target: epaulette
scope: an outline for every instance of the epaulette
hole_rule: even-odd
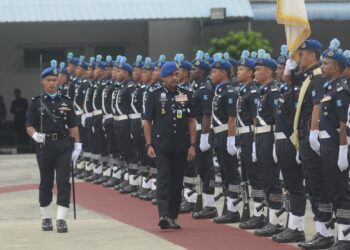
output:
[[[183,85],[178,85],[179,88],[186,91],[192,92],[193,91],[192,87]]]
[[[347,79],[342,79],[339,85],[340,86],[338,86],[336,91],[339,92],[343,91],[344,90],[348,93],[350,93],[350,89],[349,88]]]
[[[150,92],[151,92],[151,93],[156,91],[157,90],[162,88],[162,85],[158,84],[157,84],[153,86],[149,86],[151,87],[147,90]]]
[[[227,87],[227,92],[230,93],[235,93],[233,92],[237,93],[237,90],[236,92],[235,87],[230,84],[228,84]]]
[[[136,85],[134,82],[130,81],[127,86],[129,88],[137,86]]]

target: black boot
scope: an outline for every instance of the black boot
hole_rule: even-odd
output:
[[[332,246],[334,243],[334,238],[333,236],[329,237],[326,237],[322,235],[319,233],[318,233],[309,241],[308,241],[301,243],[298,244],[299,247],[305,249],[326,249],[332,247]]]
[[[126,186],[126,187],[119,190],[120,193],[123,194],[129,194],[134,192],[138,190],[140,187],[136,185],[130,185]]]
[[[240,222],[240,215],[238,211],[237,212],[227,211],[227,213],[221,216],[214,219],[214,223],[222,224],[235,223]]]
[[[206,206],[200,211],[193,214],[192,217],[195,219],[210,219],[218,217],[218,213],[216,207],[210,207]]]
[[[181,229],[181,226],[180,225],[176,223],[175,219],[169,218],[168,217],[168,222],[171,230],[172,229]]]
[[[94,184],[99,185],[100,185],[108,181],[111,177],[109,176],[104,176],[103,174],[100,178],[94,181]]]
[[[103,175],[101,174],[93,173],[92,175],[84,179],[84,181],[88,182],[92,182],[98,179]]]
[[[255,231],[255,235],[265,237],[270,237],[276,234],[278,234],[284,230],[284,227],[281,225],[274,225],[270,223],[267,224],[267,225],[262,228]]]
[[[139,189],[135,192],[131,193],[131,196],[134,197],[138,198],[139,197],[143,195],[146,195],[149,191],[151,189],[141,188]]]
[[[252,216],[248,221],[242,222],[239,224],[239,228],[246,230],[260,229],[261,228],[265,226],[265,216],[263,215],[259,216]]]
[[[124,188],[129,185],[128,182],[129,181],[123,180],[117,185],[115,186],[114,187],[115,190],[119,190]]]
[[[144,195],[141,195],[138,197],[142,200],[151,201],[156,198],[156,191],[154,190],[150,190],[149,192]]]
[[[46,218],[42,220],[42,230],[45,231],[52,231],[53,229],[52,219],[50,218]]]
[[[162,230],[167,229],[171,228],[170,227],[169,221],[167,217],[160,217],[158,225],[159,225],[159,226]]]
[[[77,175],[77,179],[84,179],[92,175],[93,173],[93,171],[92,170],[88,170],[87,172],[87,170],[83,170],[81,174]]]
[[[345,241],[339,240],[328,250],[349,250],[350,248],[350,241]]]
[[[189,202],[185,200],[182,204],[181,204],[179,213],[189,213],[193,211],[195,204],[196,203],[190,202]]]
[[[102,184],[103,187],[113,187],[117,185],[121,182],[121,180],[116,178],[117,177],[111,177],[108,181]]]
[[[60,233],[64,233],[68,232],[68,228],[65,220],[57,220],[56,222],[57,232]]]
[[[285,230],[280,233],[273,236],[272,239],[273,241],[281,243],[288,243],[301,242],[305,241],[305,235],[304,231],[300,231],[296,229],[295,230],[288,228],[285,229]]]

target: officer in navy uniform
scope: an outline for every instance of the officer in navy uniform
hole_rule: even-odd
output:
[[[74,97],[76,84],[78,79],[75,74],[76,72],[76,67],[78,66],[79,62],[79,58],[77,58],[73,57],[73,53],[69,52],[67,56],[67,70],[69,74],[69,79],[67,85],[63,88],[65,91],[65,95],[72,99],[72,101]]]
[[[210,66],[204,59],[204,53],[201,51],[197,51],[196,56],[192,63],[191,75],[190,75],[193,85],[197,87],[192,96],[192,105],[194,109],[194,112],[197,123],[196,128],[197,132],[195,165],[201,181],[201,193],[203,193],[203,209],[194,213],[193,216],[194,219],[208,219],[217,217],[218,215],[215,203],[214,195],[215,191],[215,171],[213,163],[213,151],[210,142],[211,123],[212,101],[214,95],[212,86],[208,80],[210,70]]]
[[[255,131],[255,141],[253,144],[253,161],[258,161],[258,167],[260,168],[264,191],[266,198],[266,202],[269,209],[269,223],[262,228],[255,231],[255,234],[259,236],[266,236],[268,237],[281,232],[283,229],[281,217],[276,214],[282,207],[282,193],[281,184],[279,180],[279,175],[280,171],[273,159],[274,131],[276,120],[277,109],[279,94],[278,88],[273,78],[277,67],[276,62],[267,56],[265,50],[261,49],[258,52],[258,58],[255,65],[255,73],[254,73],[256,81],[261,84],[260,99],[258,105],[257,117]]]
[[[240,221],[240,214],[238,210],[238,204],[234,203],[238,200],[240,192],[240,174],[238,170],[238,164],[236,142],[235,138],[236,130],[236,118],[237,114],[236,106],[238,95],[229,81],[230,78],[232,65],[228,61],[224,59],[221,53],[216,53],[213,57],[214,61],[211,65],[211,78],[212,82],[215,87],[215,92],[212,105],[212,123],[215,136],[214,134],[213,148],[216,154],[220,168],[223,188],[226,196],[227,194],[227,213],[221,215],[221,216],[214,219],[214,223],[235,223]]]
[[[294,122],[294,128],[293,141],[299,152],[307,182],[308,191],[310,194],[310,201],[313,211],[316,230],[316,234],[308,241],[298,244],[299,247],[307,249],[319,249],[330,247],[334,242],[332,230],[327,223],[331,220],[332,214],[332,207],[331,200],[328,194],[321,165],[321,160],[319,154],[318,127],[320,102],[323,96],[324,91],[323,86],[325,82],[320,68],[319,61],[322,46],[318,40],[309,39],[304,42],[298,50],[299,55],[298,66],[302,71],[301,76],[295,69],[296,63],[290,61],[286,63],[286,68],[284,74],[285,79],[292,78],[294,85],[301,85],[300,93],[298,99],[298,104],[295,115]]]
[[[295,113],[296,102],[299,94],[300,86],[291,86],[291,84],[283,81],[283,75],[288,57],[288,49],[286,45],[281,45],[281,54],[278,59],[278,64],[276,72],[276,77],[280,84],[280,96],[278,104],[276,124],[275,140],[274,155],[274,159],[278,166],[281,170],[284,182],[285,188],[289,195],[289,200],[285,201],[291,205],[284,208],[289,210],[287,228],[282,232],[272,237],[274,241],[282,243],[288,243],[305,241],[305,235],[304,231],[306,202],[305,191],[303,183],[303,171],[299,157],[299,153],[295,148],[290,139],[293,132],[293,125]]]
[[[66,222],[70,199],[70,185],[69,181],[71,168],[71,161],[76,161],[82,149],[82,145],[79,141],[79,132],[76,123],[76,117],[73,109],[73,105],[70,99],[58,93],[58,78],[57,61],[53,60],[50,67],[43,70],[41,74],[41,80],[45,93],[33,98],[30,105],[26,125],[28,134],[35,141],[37,161],[39,166],[40,175],[39,198],[40,207],[42,218],[42,231],[53,231],[51,211],[51,205],[53,194],[52,190],[56,174],[57,187],[58,191],[57,196],[57,220],[56,222],[57,232],[62,233],[69,231]],[[74,150],[72,151],[72,138],[74,141]]]
[[[329,249],[336,250],[341,250],[350,249],[350,199],[348,149],[346,134],[346,126],[348,109],[350,102],[350,92],[347,80],[343,79],[342,75],[347,63],[347,59],[342,53],[338,51],[340,43],[338,39],[333,39],[330,44],[330,48],[323,52],[323,62],[321,68],[323,77],[328,81],[324,84],[325,94],[321,101],[319,126],[320,134],[319,132],[320,145],[321,163],[327,189],[332,199],[332,203],[338,227],[338,241]]]
[[[255,66],[255,61],[249,58],[249,51],[245,50],[242,53],[237,72],[237,79],[240,83],[239,95],[239,99],[237,103],[237,129],[239,137],[240,155],[242,164],[241,168],[245,168],[247,174],[247,178],[249,181],[252,188],[251,195],[254,202],[254,207],[253,216],[248,220],[240,223],[239,227],[242,229],[257,229],[263,227],[265,224],[265,217],[262,210],[257,209],[262,205],[264,194],[261,177],[261,172],[256,162],[253,162],[252,157],[253,130],[256,123],[257,104],[259,97],[259,89],[253,81]]]
[[[179,229],[182,227],[176,223],[181,203],[181,195],[184,173],[184,169],[186,165],[186,160],[190,161],[194,159],[195,155],[195,148],[196,132],[194,115],[190,101],[189,91],[178,87],[178,65],[174,62],[166,62],[162,67],[161,72],[161,76],[164,82],[163,86],[160,85],[150,88],[146,99],[144,129],[148,155],[149,157],[154,158],[156,166],[158,170],[157,181],[157,201],[160,220],[159,225],[161,229]]]

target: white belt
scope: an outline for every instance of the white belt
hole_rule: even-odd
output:
[[[286,135],[282,132],[276,132],[275,135],[275,140],[287,139]]]
[[[331,137],[328,133],[328,132],[324,130],[325,131],[320,131],[319,133],[319,137],[320,139],[324,139],[331,138]]]
[[[224,124],[213,128],[215,134],[218,133],[228,130],[228,124]]]
[[[128,119],[128,115],[120,115],[118,116],[113,116],[113,119],[117,121],[127,120]]]
[[[196,124],[196,131],[198,131],[202,130],[201,124],[197,123]]]
[[[258,134],[262,133],[273,132],[275,128],[275,126],[273,125],[269,125],[265,126],[255,127],[255,133]]]
[[[243,134],[248,133],[253,131],[253,126],[251,125],[252,126],[247,126],[239,127],[237,128],[238,134]]]
[[[102,110],[96,110],[92,112],[94,116],[99,115],[103,114],[102,113]]]
[[[83,113],[83,111],[82,110],[79,110],[75,111],[75,114],[78,115],[82,115]]]
[[[129,118],[132,119],[137,119],[141,118],[141,114],[139,113],[136,113],[128,115]]]
[[[86,116],[86,118],[92,117],[94,115],[92,114],[94,113],[90,112],[85,114]]]
[[[105,114],[107,115],[103,115],[103,119],[106,119],[104,120],[108,119],[113,118],[113,115],[111,114]]]

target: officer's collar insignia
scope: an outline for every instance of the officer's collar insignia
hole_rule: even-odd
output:
[[[331,48],[327,53],[327,56],[331,57],[334,56],[334,52]]]

